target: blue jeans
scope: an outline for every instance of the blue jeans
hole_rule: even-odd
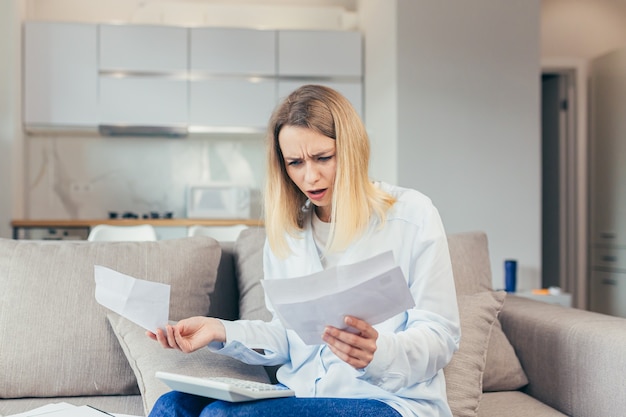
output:
[[[400,417],[399,413],[388,405],[378,400],[366,399],[320,398],[300,398],[292,397],[233,403],[216,400],[175,391],[172,391],[158,398],[148,417],[290,417]]]

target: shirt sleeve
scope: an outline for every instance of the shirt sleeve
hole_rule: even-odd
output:
[[[433,206],[422,224],[406,234],[403,247],[411,253],[404,254],[409,257],[408,286],[417,306],[406,312],[405,328],[399,331],[379,332],[376,351],[373,360],[364,370],[360,378],[391,392],[396,392],[402,389],[432,379],[448,364],[459,345],[460,337],[460,328],[455,288],[446,236],[437,210]]]
[[[226,343],[212,343],[208,345],[209,349],[215,352],[229,356],[251,365],[279,365],[285,363],[288,359],[288,344],[285,329],[278,320],[274,319],[271,323],[259,320],[243,320],[231,321],[221,320],[226,332]]]
[[[286,330],[276,315],[270,301],[266,295],[265,300],[266,306],[273,318],[270,322],[259,320],[243,320],[231,321],[221,320],[226,332],[226,343],[212,343],[207,347],[218,353],[230,356],[243,362],[254,365],[264,365],[268,366],[284,364],[289,361],[289,344]],[[268,253],[267,242],[264,249],[263,264],[264,276],[270,276],[275,258]]]

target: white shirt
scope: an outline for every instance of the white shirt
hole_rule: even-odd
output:
[[[452,415],[447,402],[443,369],[458,348],[460,337],[460,328],[456,296],[446,235],[439,214],[429,198],[416,191],[381,183],[380,187],[398,200],[388,212],[386,223],[381,230],[378,220],[373,220],[365,234],[342,254],[339,265],[357,262],[389,250],[393,251],[396,263],[401,267],[416,304],[414,308],[373,327],[379,332],[376,352],[371,363],[364,370],[356,370],[338,358],[324,345],[310,346],[304,344],[294,331],[285,329],[276,317],[270,322],[241,320],[233,322],[224,321],[227,342],[210,344],[211,349],[250,364],[271,365],[283,364],[277,372],[277,380],[295,391],[297,397],[329,397],[378,399],[390,405],[404,416],[437,417]],[[294,254],[285,259],[275,257],[266,241],[264,251],[264,278],[269,279],[296,277],[323,270],[309,222],[299,238],[286,237]],[[264,349],[263,355],[251,349]],[[268,309],[273,310],[267,298]]]

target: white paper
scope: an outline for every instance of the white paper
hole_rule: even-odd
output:
[[[89,407],[85,406],[78,407],[68,403],[62,402],[60,403],[51,403],[31,410],[23,413],[16,414],[5,416],[8,417],[59,417],[63,416],[90,417],[103,416],[110,413],[104,413]],[[141,417],[139,416],[134,416],[125,414],[111,413],[109,414],[118,417]]]
[[[402,271],[395,263],[391,252],[387,252],[361,262],[349,265],[340,266],[299,278],[268,280],[262,280],[263,287],[277,314],[285,328],[294,330],[305,343],[309,345],[323,343],[321,337],[325,327],[329,325],[342,329],[347,327],[344,322],[345,316],[350,315],[364,320],[373,325],[377,324],[409,309],[415,305]]]
[[[121,414],[111,414],[93,408],[88,406],[77,406],[63,402],[61,403],[51,403],[26,412],[7,416],[5,417],[87,417],[102,417],[108,415],[113,415],[117,417],[140,417]]]
[[[9,415],[5,417],[31,417],[43,415],[48,413],[55,412],[61,410],[65,410],[69,408],[73,408],[76,406],[64,402],[59,403],[52,403],[33,409],[29,411],[17,414]]]
[[[142,327],[154,333],[157,328],[165,329],[169,316],[170,285],[138,279],[100,265],[94,265],[94,273],[96,284],[95,297],[97,302]]]

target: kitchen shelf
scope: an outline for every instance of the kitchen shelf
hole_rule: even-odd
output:
[[[101,224],[121,226],[132,226],[145,224],[149,224],[156,227],[190,227],[195,225],[206,226],[228,226],[232,225],[263,226],[263,221],[259,219],[203,219],[181,218],[174,218],[170,219],[70,219],[17,219],[10,222],[13,229],[13,238],[18,239],[20,229],[39,228],[89,228]]]

